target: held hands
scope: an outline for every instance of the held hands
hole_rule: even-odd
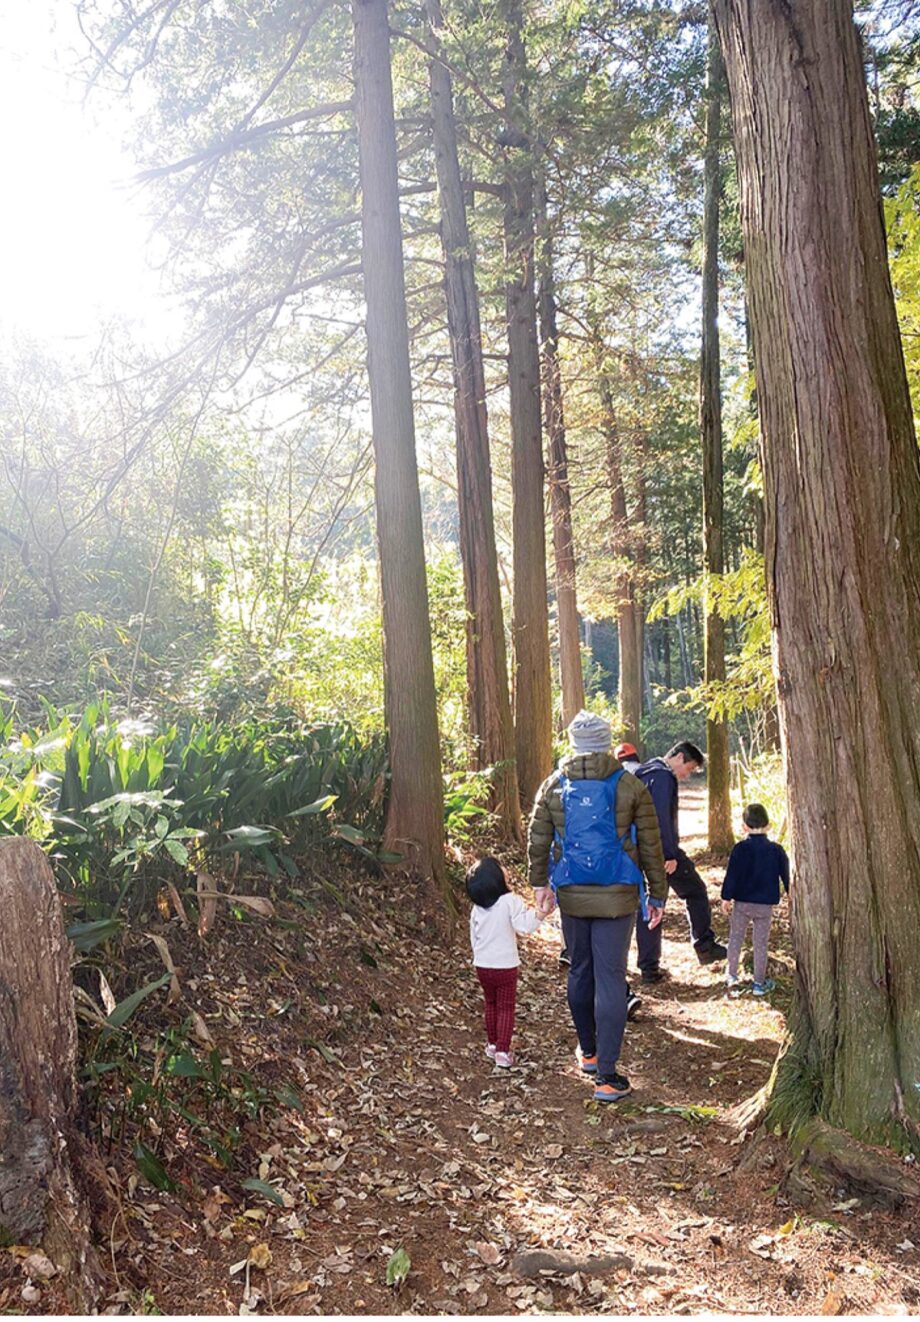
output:
[[[722,912],[726,915],[730,915],[732,911],[733,903],[732,901],[723,899],[721,903]]]
[[[543,918],[549,915],[555,907],[556,902],[554,892],[549,885],[535,888],[533,894],[534,901],[538,914]]]
[[[664,906],[648,905],[648,915],[647,926],[649,930],[654,930],[662,921],[664,910]]]

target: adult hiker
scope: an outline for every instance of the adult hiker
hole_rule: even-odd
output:
[[[625,770],[633,774],[635,774],[641,764],[641,760],[635,746],[627,740],[619,744],[614,751],[614,755],[618,759]]]
[[[530,821],[528,840],[529,873],[538,910],[549,912],[558,899],[569,957],[568,1000],[579,1043],[581,1071],[596,1076],[595,1100],[614,1102],[632,1090],[618,1066],[627,1015],[626,967],[637,907],[644,908],[652,932],[660,922],[668,889],[657,816],[649,792],[611,755],[611,726],[601,716],[582,710],[567,729],[573,749],[539,788]]]
[[[678,821],[678,785],[704,766],[705,756],[697,746],[687,740],[674,745],[663,758],[654,758],[639,767],[635,776],[648,788],[657,813],[666,870],[671,888],[685,903],[693,946],[699,962],[704,965],[726,958],[727,948],[716,940],[711,921],[711,906],[706,886],[691,860],[680,847]],[[668,975],[660,966],[662,942],[660,926],[647,924],[640,917],[637,922],[638,963],[643,982],[654,983]]]

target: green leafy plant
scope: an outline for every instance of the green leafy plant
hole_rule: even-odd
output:
[[[411,1260],[405,1249],[399,1248],[392,1254],[387,1263],[386,1272],[386,1285],[399,1288],[407,1278],[411,1268]]]
[[[148,723],[115,721],[105,703],[90,706],[77,718],[48,708],[49,727],[16,730],[12,711],[3,711],[4,748],[0,754],[0,830],[33,835],[45,845],[62,880],[84,900],[88,922],[143,911],[164,881],[179,883],[191,868],[235,872],[242,861],[270,877],[298,877],[299,860],[326,842],[343,841],[377,864],[387,773],[386,745],[380,736],[361,738],[348,724],[307,726],[284,718],[274,724],[249,720],[234,726],[207,722],[156,729]],[[101,928],[80,931],[83,943],[104,939]]]
[[[445,831],[448,839],[466,842],[471,840],[475,828],[485,826],[490,818],[487,802],[490,771],[454,776],[445,776],[444,811]]]

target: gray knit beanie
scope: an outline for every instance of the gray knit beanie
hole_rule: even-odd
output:
[[[605,752],[610,750],[612,739],[611,725],[602,717],[583,709],[575,717],[567,729],[575,753],[584,755],[596,752]]]

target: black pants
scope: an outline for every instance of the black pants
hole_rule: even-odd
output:
[[[711,923],[711,908],[706,886],[692,862],[683,851],[678,851],[677,868],[669,877],[669,884],[672,891],[685,902],[690,929],[691,940],[697,953],[703,953],[714,944],[715,938]],[[639,915],[636,929],[639,969],[644,972],[657,970],[660,964],[662,941],[662,929],[660,924],[652,931]]]

